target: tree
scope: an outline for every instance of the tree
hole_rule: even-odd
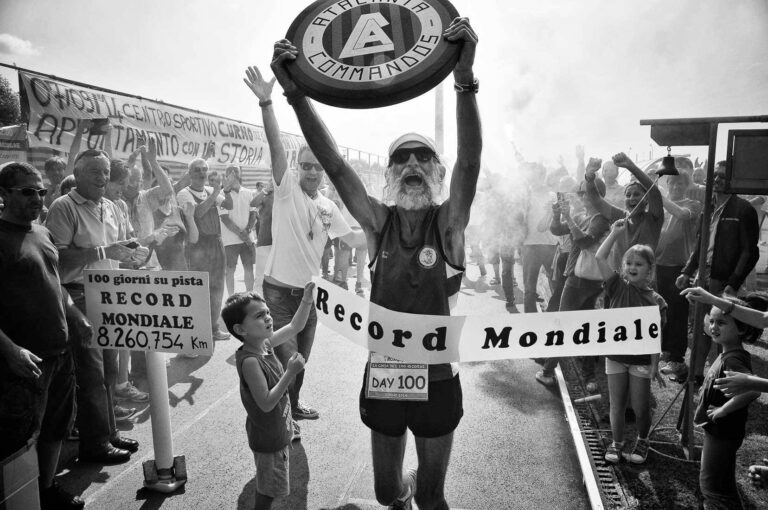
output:
[[[0,76],[0,127],[10,125],[14,125],[20,123],[20,105],[18,93],[12,89],[10,82],[4,76]]]

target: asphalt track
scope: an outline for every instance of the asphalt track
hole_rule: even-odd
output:
[[[446,483],[446,498],[453,509],[582,509],[590,507],[559,395],[535,382],[534,375],[539,366],[528,359],[461,364],[460,371],[464,395],[464,417],[457,431]],[[142,462],[153,458],[149,408],[144,409],[127,427],[122,427],[124,435],[141,441],[141,448],[128,463],[112,467],[68,461],[61,481],[66,488],[82,495],[89,509],[252,509],[255,494],[253,461],[244,430],[245,413],[240,402],[233,354],[240,343],[234,339],[216,343],[214,357],[193,359],[172,357],[168,372],[174,454],[185,455],[189,482],[174,494],[164,495],[143,489]],[[302,398],[321,411],[320,420],[301,422],[303,439],[294,445],[291,455],[291,496],[275,502],[274,509],[380,509],[374,498],[369,432],[359,420],[357,404],[366,352],[319,324],[311,358],[308,363]],[[493,288],[481,293],[464,286],[455,314],[505,313],[504,302]],[[405,466],[417,466],[412,436],[406,454]],[[477,277],[477,266],[469,266],[469,277]],[[69,457],[75,454],[71,443],[65,451]],[[239,273],[236,279],[238,289],[243,286]]]

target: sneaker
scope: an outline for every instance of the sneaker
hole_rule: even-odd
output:
[[[614,464],[618,464],[620,461],[622,455],[623,443],[616,443],[613,440],[606,450],[604,458],[605,461]]]
[[[365,294],[363,289],[361,285],[360,284],[356,284],[355,288],[355,292],[358,296],[365,297]]]
[[[128,381],[124,387],[116,386],[113,393],[116,401],[119,402],[129,400],[138,403],[144,403],[149,402],[150,398],[149,394],[139,390]]]
[[[663,375],[669,376],[671,380],[676,381],[681,381],[687,379],[688,371],[688,366],[683,362],[669,361],[658,370]]]
[[[505,309],[510,313],[519,313],[519,311],[516,307],[514,302],[506,302]]]
[[[484,292],[488,289],[488,285],[486,281],[486,275],[482,275],[476,280],[475,285],[475,290],[479,292]]]
[[[212,336],[214,341],[222,341],[229,340],[231,336],[229,333],[217,329],[217,330],[213,332]]]
[[[129,421],[131,417],[133,417],[137,412],[135,408],[126,408],[115,404],[114,408],[115,422],[122,422]]]
[[[494,277],[489,281],[489,285],[494,286],[500,285],[501,283],[501,282],[500,278],[496,277]]]
[[[301,429],[297,421],[293,419],[292,424],[293,422],[293,435],[291,441],[292,442],[296,441],[300,441],[301,437]]]
[[[633,464],[641,464],[645,462],[647,458],[649,449],[649,440],[646,438],[638,438],[635,443],[634,447],[631,453],[624,453],[623,455],[625,459],[629,462]]]
[[[535,377],[537,381],[546,386],[551,387],[555,386],[556,382],[554,375],[547,375],[542,369],[536,373]]]
[[[412,503],[416,490],[417,471],[414,469],[409,469],[406,475],[408,482],[406,488],[405,486],[406,491],[405,495],[397,498],[393,504],[389,505],[388,510],[412,510]]]
[[[296,406],[292,410],[292,415],[294,420],[307,419],[316,419],[320,417],[318,411],[305,404],[305,403],[299,400]]]
[[[61,487],[54,478],[52,485],[46,489],[39,488],[40,504],[40,510],[78,510],[84,508],[85,503],[80,497],[70,494]]]

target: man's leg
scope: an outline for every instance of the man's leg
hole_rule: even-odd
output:
[[[255,245],[252,243],[244,243],[241,248],[240,253],[240,258],[244,271],[244,282],[246,291],[250,292],[254,290],[254,282],[255,278],[254,273],[254,267],[256,259],[255,256]]]
[[[445,510],[449,508],[444,495],[444,485],[451,452],[454,432],[434,438],[415,437],[417,455],[419,464],[418,471],[415,500],[420,510]]]
[[[515,303],[515,293],[514,295],[515,281],[513,272],[514,270],[514,255],[510,253],[506,255],[504,253],[500,256],[502,268],[501,273],[501,278],[502,288],[504,292],[507,305],[508,311],[517,311],[514,305]]]
[[[235,286],[234,277],[240,245],[229,245],[225,246],[226,269],[225,276],[226,287],[228,295],[232,295],[235,291]]]
[[[305,361],[309,360],[314,339],[317,322],[316,309],[312,307],[305,326],[297,335],[297,350],[304,357]],[[297,418],[304,418],[311,419],[319,417],[317,411],[308,406],[300,403],[300,392],[303,384],[306,368],[296,375],[292,390],[289,388],[289,394],[292,404],[292,408]],[[298,309],[301,297],[299,295],[296,299],[296,308]]]
[[[524,313],[530,313],[537,312],[536,302],[537,294],[536,290],[540,265],[537,259],[534,245],[523,245],[522,250],[523,280],[524,290]]]
[[[374,485],[377,501],[382,505],[388,506],[405,492],[407,482],[403,476],[403,461],[407,440],[407,433],[397,437],[390,436],[371,430],[373,468],[374,474]]]

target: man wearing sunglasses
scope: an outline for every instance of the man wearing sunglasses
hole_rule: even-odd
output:
[[[14,162],[0,169],[0,193],[5,203],[0,222],[0,350],[0,458],[5,458],[23,446],[32,436],[37,439],[41,509],[83,509],[84,502],[61,489],[54,480],[62,444],[71,429],[75,411],[75,389],[74,368],[66,319],[85,336],[90,335],[90,324],[61,287],[59,277],[59,256],[48,231],[33,222],[41,212],[47,192],[39,172],[29,164]]]
[[[62,285],[67,289],[78,308],[85,313],[83,269],[119,269],[119,263],[130,261],[136,251],[121,244],[127,237],[124,226],[119,222],[119,212],[116,205],[104,196],[110,175],[110,158],[105,151],[89,149],[79,153],[74,161],[75,189],[52,202],[46,223],[59,252]],[[77,427],[80,433],[80,460],[110,464],[126,462],[139,446],[137,441],[121,437],[116,426],[112,388],[117,379],[117,351],[112,349],[91,348],[78,341],[74,348],[78,386],[77,395]]]
[[[465,257],[464,231],[467,226],[479,172],[482,141],[479,115],[475,95],[479,86],[472,72],[477,38],[467,18],[456,18],[442,35],[448,42],[462,45],[454,71],[457,111],[458,155],[451,179],[449,198],[440,204],[440,191],[444,173],[432,140],[413,132],[402,135],[390,145],[385,194],[390,206],[367,194],[362,181],[339,152],[332,137],[309,101],[290,76],[285,64],[296,58],[299,50],[286,39],[275,43],[272,68],[299,120],[303,134],[351,213],[364,230],[372,260],[371,302],[395,311],[447,316],[460,287]],[[428,400],[424,402],[366,399],[366,381],[361,392],[360,407],[362,420],[371,429],[374,482],[377,501],[392,508],[411,508],[413,497],[420,509],[448,509],[443,490],[455,430],[463,414],[461,389],[456,365],[429,365]],[[415,435],[419,468],[403,475],[403,461],[408,427]]]
[[[263,294],[272,315],[275,330],[289,323],[300,305],[304,286],[313,276],[319,276],[323,251],[329,238],[337,238],[352,246],[360,246],[366,242],[362,232],[353,232],[334,202],[318,191],[325,174],[324,169],[307,145],[300,148],[297,156],[298,168],[296,173],[289,171],[285,150],[281,141],[279,128],[272,106],[271,93],[275,80],[265,81],[256,66],[247,69],[245,82],[258,98],[270,150],[274,193],[272,212],[272,246],[264,269]],[[305,326],[295,338],[277,347],[274,351],[284,367],[297,351],[308,361],[314,340],[317,317],[313,306]],[[299,399],[305,371],[301,370],[289,388],[293,419],[318,419],[319,412]]]

